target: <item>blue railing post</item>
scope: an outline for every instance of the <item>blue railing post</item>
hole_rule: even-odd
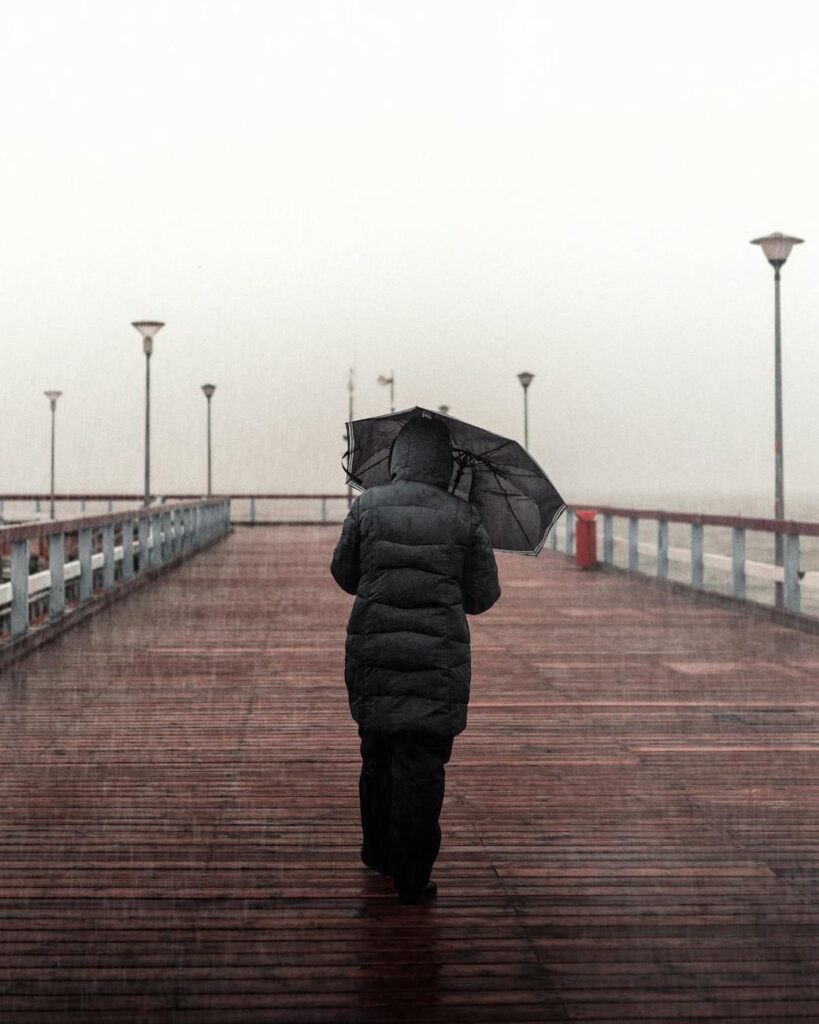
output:
[[[144,573],[150,566],[149,545],[149,520],[147,516],[139,515],[137,526],[137,531],[139,547],[139,570],[140,574]]]
[[[566,532],[565,536],[566,544],[566,554],[573,557],[574,551],[574,512],[567,508],[566,515]]]
[[[133,546],[134,526],[134,520],[129,518],[122,521],[122,547],[123,551],[122,564],[122,579],[128,580],[134,577],[134,550]]]
[[[746,595],[746,569],[745,565],[746,555],[746,531],[742,528],[732,527],[732,592],[735,597],[744,599]]]
[[[169,516],[169,522],[171,526],[172,534],[172,553],[175,558],[181,553],[181,512],[177,510],[171,512]]]
[[[49,536],[49,566],[50,578],[49,601],[49,619],[54,620],[59,619],[65,611],[65,537],[64,533],[54,533]]]
[[[639,568],[639,550],[638,546],[639,540],[639,519],[635,517],[630,517],[628,529],[628,569],[633,572],[637,572]]]
[[[103,557],[103,589],[107,591],[113,587],[115,576],[115,562],[114,527],[111,522],[102,527]]]
[[[190,549],[190,526],[189,509],[185,509],[178,513],[178,521],[180,532],[180,542],[179,549],[181,554],[186,554]]]
[[[256,500],[254,496],[250,500],[250,523],[255,525],[256,519]]]
[[[161,563],[160,524],[158,515],[153,515],[149,517],[149,539],[148,543],[149,559],[148,564],[153,568],[158,567]]]
[[[29,614],[28,591],[29,565],[29,545],[28,540],[11,541],[10,550],[10,562],[12,597],[10,613],[10,629],[12,640],[25,635],[28,629]]]
[[[702,588],[704,584],[704,529],[703,525],[694,523],[691,527],[691,583],[693,587]]]
[[[78,549],[80,569],[80,585],[79,589],[80,603],[86,602],[91,598],[93,590],[92,559],[92,532],[90,528],[83,528],[78,531]]]
[[[801,604],[799,572],[800,560],[800,538],[798,534],[786,533],[783,538],[784,585],[783,592],[784,605],[787,610],[799,613]]]
[[[669,566],[669,537],[668,522],[660,518],[657,523],[657,540],[656,573],[658,577],[664,579],[668,578]]]
[[[169,512],[163,512],[160,518],[161,522],[161,564],[165,564],[172,556],[171,515]]]
[[[603,559],[605,564],[613,564],[614,558],[613,523],[613,516],[609,514],[603,514]]]

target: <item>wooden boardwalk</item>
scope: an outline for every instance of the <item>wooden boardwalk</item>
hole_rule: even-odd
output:
[[[344,628],[350,602],[327,575],[335,531],[318,528],[244,529],[159,582],[101,613],[6,672],[0,681],[0,1022],[93,1022],[505,1022],[818,1021],[819,1002],[819,640],[731,610],[711,608],[621,575],[580,572],[560,554],[500,559],[504,596],[493,611],[472,621],[474,673],[469,728],[455,743],[442,822],[445,842],[435,871],[441,898],[429,908],[399,908],[388,881],[365,870],[358,861],[357,741],[342,682]]]

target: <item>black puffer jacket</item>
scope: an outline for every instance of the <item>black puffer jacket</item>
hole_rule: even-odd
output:
[[[361,727],[390,733],[405,729],[452,736],[465,729],[470,685],[470,643],[465,613],[477,614],[490,608],[500,596],[496,563],[488,536],[475,507],[447,493],[453,465],[448,431],[442,421],[418,417],[406,423],[396,438],[390,460],[391,483],[367,490],[353,503],[334,553],[331,570],[337,584],[356,597],[348,626],[345,675],[352,715]]]

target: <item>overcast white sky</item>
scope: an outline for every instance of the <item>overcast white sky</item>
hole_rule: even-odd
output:
[[[0,73],[3,155],[0,171],[0,292],[2,300],[0,491],[48,488],[49,387],[64,390],[58,409],[58,488],[141,490],[145,360],[131,319],[164,319],[152,360],[154,490],[202,489],[205,481],[205,400],[198,386],[213,381],[216,490],[339,490],[347,369],[356,364],[356,415],[388,411],[388,395],[375,378],[395,370],[398,406],[450,404],[453,414],[522,437],[521,369],[530,371],[531,448],[568,500],[604,501],[625,493],[716,495],[773,490],[773,273],[749,239],[778,229],[806,238],[783,270],[786,489],[817,494],[819,435],[819,70],[815,6],[807,2],[569,3],[464,0],[255,2],[4,2]]]

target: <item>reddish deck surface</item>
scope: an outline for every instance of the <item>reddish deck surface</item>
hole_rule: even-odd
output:
[[[442,823],[445,842],[435,871],[441,898],[429,908],[399,908],[388,882],[364,870],[358,860],[356,736],[342,683],[344,629],[350,601],[327,576],[334,529],[247,529],[6,671],[0,683],[2,769],[0,773],[0,1022],[242,1022],[503,1021],[819,1021],[819,639],[654,590],[636,578],[581,572],[550,551],[536,560],[502,557],[503,599],[490,613],[473,621],[473,697],[468,731],[455,742]]]

